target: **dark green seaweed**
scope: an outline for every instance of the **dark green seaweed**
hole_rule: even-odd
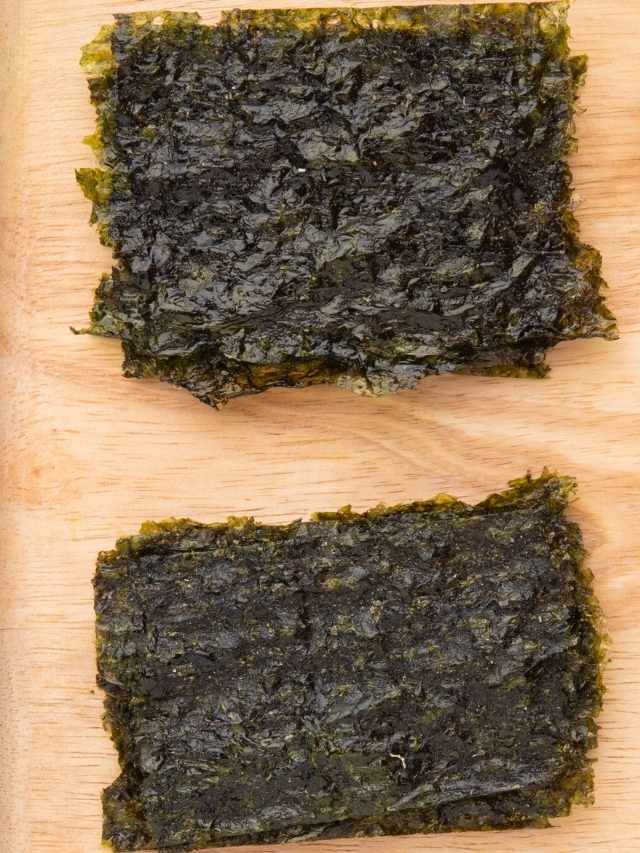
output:
[[[156,376],[186,388],[209,405],[274,386],[336,382],[362,392],[379,393],[412,387],[425,375],[454,371],[516,375],[544,375],[544,351],[560,341],[584,337],[616,337],[615,324],[603,301],[600,255],[580,240],[572,209],[571,174],[566,160],[572,144],[574,101],[586,67],[586,58],[570,56],[565,2],[547,4],[230,12],[217,27],[203,26],[197,14],[143,13],[120,15],[85,49],[83,61],[98,114],[98,134],[91,139],[104,167],[78,170],[103,242],[113,247],[116,265],[97,290],[90,332],[122,339],[126,377]]]
[[[121,757],[122,775],[104,794],[104,836],[118,851],[151,847],[170,852],[206,846],[338,837],[542,825],[592,796],[592,769],[586,753],[594,746],[601,691],[598,613],[585,567],[580,529],[564,515],[573,480],[546,474],[513,482],[509,490],[472,507],[450,497],[358,514],[348,509],[279,527],[233,518],[225,524],[203,525],[186,520],[144,525],[140,535],[121,540],[114,551],[100,555],[95,579],[99,683],[106,692],[106,720]]]

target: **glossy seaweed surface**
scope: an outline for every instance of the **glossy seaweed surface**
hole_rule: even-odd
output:
[[[274,386],[335,382],[370,394],[410,388],[424,375],[453,371],[542,376],[545,350],[560,341],[582,337],[615,337],[615,323],[603,303],[600,255],[580,241],[571,208],[571,176],[566,159],[571,146],[574,100],[586,66],[585,57],[570,57],[565,3],[518,5],[230,12],[217,27],[203,26],[197,14],[143,13],[120,15],[85,50],[83,60],[98,114],[98,133],[92,140],[103,167],[79,170],[79,181],[90,199],[103,241],[113,247],[116,265],[98,288],[89,331],[122,339],[127,377],[157,376],[186,388],[209,405]]]
[[[99,682],[106,692],[106,719],[120,755],[122,774],[104,793],[104,836],[118,851],[151,847],[170,852],[208,846],[337,837],[540,825],[591,798],[592,773],[586,752],[594,746],[601,693],[598,613],[583,560],[580,530],[564,516],[574,481],[545,473],[541,478],[515,481],[509,490],[472,507],[449,497],[357,515],[349,510],[318,515],[313,521],[270,527],[244,518],[207,526],[184,520],[145,525],[139,535],[120,541],[114,551],[100,555],[95,579]]]

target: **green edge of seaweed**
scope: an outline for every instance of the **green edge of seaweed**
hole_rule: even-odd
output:
[[[188,518],[170,518],[159,521],[145,521],[137,534],[120,538],[112,550],[100,552],[97,560],[102,564],[114,563],[120,556],[142,552],[167,535],[176,535],[190,528],[218,531],[252,529],[264,529],[284,532],[302,523],[311,524],[320,522],[363,521],[384,516],[406,513],[419,513],[434,514],[449,512],[464,515],[475,512],[485,513],[507,511],[536,497],[542,492],[556,511],[562,511],[574,496],[577,488],[575,479],[568,476],[561,476],[545,468],[539,477],[535,478],[530,474],[510,481],[507,489],[489,496],[476,504],[469,504],[446,493],[441,493],[428,500],[403,503],[387,506],[383,503],[362,512],[354,511],[349,504],[335,511],[317,512],[312,514],[309,522],[303,522],[299,519],[284,524],[268,524],[257,521],[251,516],[229,516],[225,522],[202,523]]]

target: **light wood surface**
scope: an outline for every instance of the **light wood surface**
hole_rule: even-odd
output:
[[[620,342],[581,342],[560,346],[551,354],[552,376],[544,381],[451,377],[426,379],[417,390],[382,399],[359,398],[331,387],[275,392],[235,401],[218,413],[169,385],[121,379],[119,343],[69,334],[69,324],[83,325],[100,272],[107,270],[111,259],[88,224],[89,209],[74,181],[74,167],[93,164],[90,151],[80,143],[94,120],[78,61],[80,48],[114,12],[164,8],[197,9],[210,21],[222,4],[205,0],[0,0],[0,184],[0,427],[2,431],[0,466],[0,853],[99,853],[100,791],[118,774],[114,751],[101,726],[101,696],[96,689],[91,581],[96,553],[146,520],[184,514],[203,521],[222,520],[229,514],[253,514],[264,521],[284,521],[351,502],[358,510],[376,503],[425,498],[444,490],[476,501],[528,469],[538,473],[544,464],[579,478],[580,493],[571,513],[582,524],[611,641],[606,700],[596,766],[596,806],[579,809],[547,830],[335,842],[285,848],[316,853],[451,851],[639,851],[640,843],[640,9],[639,0],[577,0],[571,14],[575,49],[590,54],[590,71],[578,123],[580,150],[573,160],[584,236],[603,251],[612,307],[620,321]]]

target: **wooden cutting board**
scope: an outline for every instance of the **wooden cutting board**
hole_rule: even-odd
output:
[[[121,379],[119,343],[69,334],[69,324],[83,325],[98,278],[111,262],[88,223],[89,209],[74,181],[74,167],[93,164],[90,151],[80,143],[94,121],[78,59],[80,49],[114,13],[157,8],[197,9],[211,22],[223,4],[206,0],[0,0],[0,193],[1,512],[0,541],[0,853],[97,853],[100,849],[100,791],[118,774],[114,751],[101,726],[101,696],[96,692],[91,581],[96,553],[146,520],[181,514],[208,522],[243,513],[277,523],[350,502],[358,510],[376,503],[425,498],[443,490],[476,501],[529,469],[536,473],[545,465],[578,478],[581,491],[571,513],[582,524],[611,640],[608,688],[596,765],[596,806],[579,809],[547,830],[335,842],[285,848],[322,853],[448,851],[639,851],[640,847],[640,9],[639,0],[577,0],[571,15],[575,49],[590,54],[590,70],[577,127],[580,149],[573,161],[584,237],[603,251],[612,307],[620,321],[620,342],[588,341],[559,346],[551,355],[552,377],[538,381],[449,376],[424,380],[417,391],[382,399],[362,399],[331,387],[277,391],[236,401],[218,413],[169,385]]]

